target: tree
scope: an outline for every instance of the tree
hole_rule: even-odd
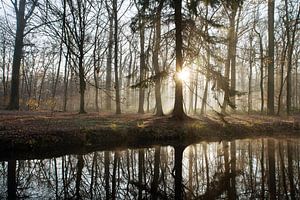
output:
[[[91,34],[92,29],[90,17],[91,17],[91,10],[92,6],[90,1],[81,1],[77,0],[76,2],[71,1],[67,1],[67,5],[71,13],[70,18],[66,22],[66,36],[65,43],[68,49],[73,56],[72,58],[76,68],[75,72],[76,72],[79,78],[80,105],[79,110],[80,114],[86,113],[85,108],[85,101],[86,79],[86,72],[87,74],[85,63],[87,55],[93,44],[90,44],[89,41]]]
[[[155,72],[156,77],[155,82],[155,90],[156,110],[156,115],[158,116],[162,116],[163,114],[162,102],[161,97],[161,91],[160,93],[161,85],[161,81],[160,72],[161,74],[159,63],[159,52],[160,48],[161,32],[161,12],[163,7],[164,1],[162,0],[160,0],[158,6],[157,6],[154,20],[155,28],[154,46],[153,57],[153,65]]]
[[[268,72],[268,83],[267,102],[267,112],[269,115],[273,115],[274,113],[274,17],[275,1],[273,0],[268,0],[268,54],[267,58]]]
[[[4,29],[3,27],[0,27],[1,40],[0,43],[2,45],[1,50],[1,54],[2,58],[0,61],[0,62],[2,61],[1,65],[2,73],[2,81],[3,93],[5,101],[6,103],[6,98],[8,94],[8,79],[10,71],[10,50],[10,44],[8,41],[9,37],[7,37],[7,33]],[[1,24],[2,26],[2,22],[1,20]],[[9,56],[6,55],[8,54]]]
[[[284,20],[286,28],[287,40],[287,80],[286,78],[287,85],[286,104],[287,108],[286,108],[288,116],[290,113],[291,115],[292,97],[292,62],[294,46],[296,37],[297,27],[299,23],[300,15],[300,5],[296,6],[297,8],[298,6],[297,14],[293,22],[290,18],[289,13],[290,13],[289,8],[289,4],[287,0],[285,0],[285,17],[286,19]]]
[[[119,78],[118,69],[118,31],[118,13],[117,0],[113,0],[113,10],[114,28],[114,64],[115,78],[115,82],[116,100],[116,114],[121,114],[120,94]]]
[[[105,85],[106,93],[105,102],[105,106],[107,110],[111,110],[111,89],[112,82],[111,84],[112,72],[112,59],[113,41],[113,26],[114,20],[112,12],[111,14],[111,9],[106,0],[106,7],[109,17],[109,24],[108,43],[107,59],[106,66],[106,76]]]
[[[263,41],[262,37],[263,38],[262,34],[256,30],[256,27],[254,27],[254,30],[258,36],[259,44],[259,48],[260,64],[260,88],[261,104],[261,115],[264,111],[264,54]]]
[[[11,91],[10,96],[9,104],[7,108],[10,110],[18,110],[19,108],[19,92],[20,74],[20,70],[22,55],[22,51],[24,44],[24,38],[29,32],[30,31],[25,32],[25,29],[28,24],[28,22],[32,15],[35,9],[38,0],[26,1],[28,0],[19,0],[19,2],[15,1],[14,2],[12,1],[14,8],[16,16],[16,29],[15,38],[14,51],[12,69]],[[28,10],[26,14],[26,5],[30,5],[29,9]]]
[[[145,15],[144,17],[145,13],[147,4],[147,1],[140,1],[139,4],[141,5],[141,9],[138,8],[138,5],[136,6],[138,10],[139,32],[140,30],[140,63],[139,70],[140,74],[140,78],[139,80],[141,84],[144,80],[145,78],[145,70],[146,66],[145,59]],[[138,113],[143,114],[144,112],[144,107],[145,91],[143,85],[142,83],[141,85],[139,88],[139,100]]]
[[[240,5],[239,1],[235,1],[231,2],[225,1],[225,3],[223,3],[226,13],[229,19],[229,27],[227,35],[227,56],[225,64],[225,77],[229,83],[229,80],[230,80],[230,89],[226,90],[225,91],[223,104],[222,108],[222,112],[224,113],[226,112],[226,108],[228,104],[229,103],[234,106],[235,106],[235,96],[230,96],[230,91],[231,89],[231,91],[235,91],[236,85],[236,53],[237,37],[237,33],[236,26],[238,27],[236,24],[236,17],[238,9]],[[230,79],[229,78],[229,74],[231,75],[231,79]]]
[[[175,100],[173,113],[173,117],[176,119],[183,120],[186,116],[183,109],[183,86],[182,88],[183,83],[181,79],[179,77],[179,73],[181,73],[182,69],[183,62],[182,49],[183,44],[182,35],[182,2],[179,0],[174,0],[175,16],[175,29],[176,51],[176,64],[175,85]]]

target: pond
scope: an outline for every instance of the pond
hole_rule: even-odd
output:
[[[102,151],[81,155],[69,155],[48,159],[16,160],[0,161],[0,199],[14,199],[18,198],[35,199],[268,199],[283,199],[287,198],[300,199],[299,183],[300,177],[300,139],[282,139],[260,138],[214,142],[209,143],[203,142],[185,147],[180,145],[176,146],[156,146],[138,149],[122,149],[111,151]]]

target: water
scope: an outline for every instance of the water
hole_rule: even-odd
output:
[[[156,199],[265,199],[270,198],[285,199],[288,195],[289,199],[300,199],[299,187],[300,173],[300,139],[287,140],[267,139],[244,139],[246,140],[226,141],[211,143],[204,142],[186,147],[180,146],[155,147],[140,149],[129,149],[114,151],[106,151],[94,152],[84,155],[67,155],[60,157],[48,159],[1,161],[0,166],[0,199],[10,198],[45,199],[107,199]]]

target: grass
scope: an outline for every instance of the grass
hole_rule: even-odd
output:
[[[187,145],[201,141],[213,141],[230,140],[243,138],[262,137],[270,136],[275,137],[298,137],[300,132],[300,116],[296,115],[291,117],[273,117],[254,115],[233,115],[225,118],[228,123],[223,123],[216,115],[211,115],[204,117],[191,118],[182,122],[174,120],[169,116],[158,117],[148,114],[143,115],[137,114],[128,114],[116,115],[108,113],[92,113],[80,115],[76,113],[23,112],[0,111],[0,153],[0,157],[6,154],[6,152],[38,153],[47,152],[65,152],[72,148],[72,151],[80,149],[86,151],[97,149],[113,148],[123,146],[137,146],[161,144],[164,145],[173,145],[178,144]]]

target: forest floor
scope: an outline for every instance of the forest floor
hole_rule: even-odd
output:
[[[94,149],[101,150],[126,147],[128,146],[139,147],[147,145],[187,145],[202,141],[215,141],[263,137],[300,137],[300,115],[296,115],[288,117],[284,116],[243,115],[239,114],[234,114],[227,116],[222,120],[216,115],[208,115],[205,117],[193,117],[182,122],[174,120],[169,116],[157,117],[151,114],[125,114],[117,115],[109,113],[92,113],[84,114],[56,112],[37,111],[33,112],[25,111],[0,111],[0,157],[7,156],[7,152],[22,152],[38,154],[44,152],[61,152],[62,150],[73,149],[89,151]]]

